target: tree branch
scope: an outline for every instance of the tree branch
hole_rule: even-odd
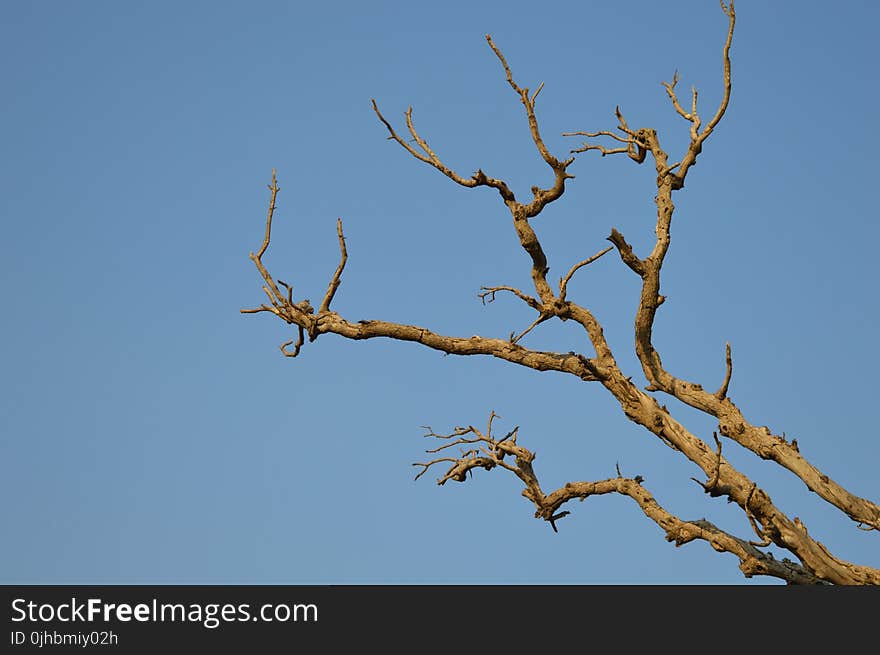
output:
[[[340,278],[346,264],[348,258],[342,226],[342,221],[340,217],[337,221],[337,232],[340,250],[340,262],[333,275],[319,309],[319,314],[328,311],[333,298],[340,283]]]
[[[719,390],[715,393],[715,397],[720,401],[726,398],[732,375],[732,363],[730,342],[726,343],[726,371],[724,379]]]
[[[603,156],[614,154],[626,154],[634,161],[639,164],[644,162],[646,155],[646,145],[640,141],[638,133],[631,130],[628,126],[618,105],[615,109],[615,114],[618,119],[618,128],[626,137],[621,136],[609,131],[582,132],[584,131],[564,132],[562,136],[585,136],[589,138],[594,138],[602,136],[609,137],[619,142],[626,144],[626,147],[608,148],[601,145],[592,144],[585,142],[581,147],[570,150],[572,154],[582,153],[592,150],[598,150]]]
[[[430,431],[428,435],[443,439],[456,439],[443,445],[442,449],[463,444],[477,446],[463,451],[458,457],[446,456],[413,464],[421,469],[415,479],[421,478],[433,465],[449,464],[448,470],[436,481],[440,486],[449,481],[465,482],[474,469],[490,470],[502,467],[517,476],[524,484],[522,495],[533,503],[536,509],[534,517],[550,522],[552,530],[557,531],[555,522],[571,512],[559,510],[566,503],[575,499],[584,500],[594,495],[619,494],[631,498],[648,518],[655,522],[665,532],[667,541],[674,542],[677,547],[695,540],[707,541],[716,551],[732,553],[740,560],[740,568],[746,577],[759,576],[776,577],[792,584],[823,584],[823,580],[801,565],[787,560],[777,561],[771,554],[762,552],[752,544],[721,530],[707,520],[685,521],[665,510],[644,486],[642,477],[629,478],[619,477],[593,482],[570,482],[548,494],[544,493],[533,467],[535,454],[516,443],[517,427],[502,440],[495,440],[490,429],[483,433],[470,425],[467,429],[459,428],[450,435],[437,435]],[[506,461],[507,455],[514,459],[513,464]],[[473,438],[463,438],[467,434],[474,434]]]
[[[687,151],[680,164],[678,172],[675,176],[675,189],[683,188],[685,178],[689,170],[696,162],[698,156],[702,151],[702,146],[724,115],[729,104],[731,92],[731,63],[729,54],[735,26],[735,13],[733,0],[726,6],[722,0],[720,3],[722,10],[729,20],[727,36],[723,49],[723,80],[724,88],[722,98],[714,116],[701,132],[701,120],[697,112],[697,102],[698,94],[696,88],[692,88],[692,107],[691,112],[685,112],[682,108],[675,93],[674,88],[678,80],[677,71],[671,83],[663,83],[677,113],[691,122],[690,134],[691,138]]]
[[[340,283],[340,277],[347,257],[340,219],[337,223],[337,233],[340,239],[341,259],[317,315],[307,299],[294,304],[288,287],[288,295],[282,294],[261,260],[271,241],[271,226],[278,189],[273,172],[273,182],[270,186],[271,193],[266,235],[258,255],[250,255],[266,283],[265,289],[270,298],[271,306],[263,305],[255,309],[241,309],[241,313],[249,314],[267,311],[273,313],[289,324],[297,325],[300,331],[305,330],[312,342],[322,334],[331,333],[355,340],[386,338],[419,343],[448,354],[465,355],[488,355],[541,371],[551,370],[575,375],[583,380],[593,381],[597,379],[598,363],[578,355],[529,350],[507,340],[474,336],[466,338],[441,335],[422,327],[376,320],[349,321],[329,309],[329,304]],[[302,344],[298,342],[293,351],[286,351],[292,340],[282,345],[282,350],[288,357],[296,357]],[[523,293],[520,298],[528,298]]]
[[[495,301],[495,293],[502,291],[509,292],[516,296],[528,305],[537,311],[541,311],[542,307],[541,302],[513,287],[507,286],[503,286],[487,287],[483,286],[478,296],[484,305]]]
[[[371,99],[372,107],[377,116],[386,127],[390,134],[389,138],[395,141],[411,154],[415,158],[432,166],[460,185],[470,188],[481,186],[487,186],[497,189],[505,202],[511,203],[515,202],[515,196],[503,180],[499,180],[485,175],[482,170],[478,170],[471,178],[465,178],[444,164],[415,129],[412,117],[412,107],[408,108],[405,114],[407,126],[413,138],[424,153],[419,152],[397,134],[390,123],[386,120],[380,111],[375,99]]]
[[[611,245],[590,257],[572,266],[572,267],[564,277],[560,279],[559,287],[560,291],[559,297],[560,301],[566,301],[567,285],[575,272],[581,268],[588,265],[597,260],[612,249]]]

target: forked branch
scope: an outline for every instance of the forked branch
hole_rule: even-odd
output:
[[[685,111],[680,103],[675,90],[678,80],[678,72],[676,71],[671,82],[662,82],[677,114],[691,123],[690,132],[690,141],[687,152],[679,164],[675,179],[675,189],[683,188],[685,178],[689,170],[696,162],[697,157],[702,151],[702,146],[724,115],[728,107],[731,94],[731,68],[730,53],[736,18],[733,0],[727,5],[721,0],[720,5],[729,22],[727,35],[723,49],[723,91],[722,98],[714,115],[701,131],[702,121],[697,110],[698,100],[698,93],[696,88],[692,87],[691,100],[691,111]]]
[[[349,321],[330,309],[330,304],[341,282],[341,275],[348,257],[341,220],[337,220],[337,232],[340,248],[340,262],[329,283],[317,314],[307,298],[295,303],[292,296],[292,287],[273,278],[262,261],[271,241],[271,228],[275,210],[275,203],[279,188],[273,171],[272,183],[268,186],[271,192],[264,240],[258,253],[250,255],[265,282],[263,288],[271,303],[256,308],[239,310],[245,314],[271,312],[286,322],[297,326],[297,340],[286,341],[280,348],[287,357],[295,357],[300,353],[304,331],[312,342],[323,333],[331,333],[355,340],[386,338],[414,342],[448,354],[465,355],[487,355],[541,371],[549,370],[567,373],[586,381],[597,381],[598,362],[576,354],[529,350],[507,339],[488,338],[475,335],[469,338],[446,336],[422,327],[378,320]],[[521,298],[540,308],[538,301],[517,291]],[[279,283],[286,288],[287,294],[278,289]],[[516,291],[511,286],[502,289]],[[293,350],[287,348],[293,344]]]
[[[791,519],[774,504],[766,492],[724,458],[719,434],[792,471],[812,490],[853,519],[861,529],[880,529],[880,506],[847,491],[804,459],[797,443],[748,422],[729,396],[732,373],[731,345],[725,347],[725,373],[720,388],[713,393],[667,372],[653,343],[653,327],[657,311],[666,299],[661,293],[661,270],[670,245],[670,228],[674,210],[672,194],[681,188],[706,139],[724,115],[730,100],[730,49],[735,21],[734,7],[720,2],[729,23],[723,53],[725,90],[717,111],[704,127],[699,115],[697,90],[692,91],[689,109],[680,102],[676,92],[678,73],[664,86],[675,111],[690,124],[691,140],[682,160],[671,164],[654,128],[631,129],[618,107],[616,131],[574,132],[565,135],[612,140],[614,148],[587,142],[572,153],[596,150],[604,154],[624,154],[641,164],[650,152],[657,172],[655,240],[650,253],[641,258],[618,230],[611,229],[610,247],[574,265],[559,280],[558,295],[547,281],[549,262],[530,220],[563,194],[572,158],[560,160],[549,151],[538,128],[535,105],[543,83],[533,92],[517,83],[504,56],[487,34],[487,42],[503,67],[506,80],[524,106],[533,143],[555,175],[551,188],[532,187],[532,201],[522,204],[503,180],[486,175],[480,168],[469,178],[448,167],[415,128],[411,107],[404,115],[411,140],[400,137],[373,102],[373,109],[392,139],[412,155],[464,187],[486,186],[497,189],[510,213],[521,247],[529,255],[535,296],[510,286],[481,287],[482,302],[491,303],[499,291],[513,294],[539,314],[523,332],[507,339],[445,336],[418,326],[375,320],[349,321],[330,308],[339,287],[348,256],[341,220],[337,220],[340,260],[316,312],[307,299],[294,301],[293,287],[272,277],[261,260],[269,246],[278,187],[273,169],[264,239],[258,252],[250,255],[261,275],[268,303],[242,313],[271,312],[296,328],[297,336],[280,347],[287,357],[298,356],[307,333],[310,341],[327,332],[355,340],[385,338],[414,342],[451,355],[487,355],[536,370],[567,373],[585,381],[597,381],[613,395],[628,418],[698,467],[706,477],[700,485],[711,497],[723,497],[739,506],[759,541],[744,541],[704,520],[680,520],[659,505],[643,485],[642,477],[617,477],[596,482],[573,482],[545,495],[531,465],[536,454],[517,444],[517,427],[498,440],[492,435],[494,412],[485,431],[468,425],[443,436],[429,430],[428,436],[442,440],[440,446],[427,452],[438,456],[419,464],[418,478],[437,465],[447,465],[439,482],[464,481],[477,469],[505,468],[524,482],[523,495],[536,506],[536,515],[557,531],[557,521],[571,513],[560,508],[570,500],[611,493],[629,496],[678,546],[700,538],[717,550],[735,554],[745,575],[766,575],[797,583],[880,584],[880,570],[840,560],[809,533],[800,518]],[[567,298],[568,286],[575,273],[612,249],[616,248],[622,262],[640,278],[641,286],[634,328],[636,354],[649,384],[643,389],[621,370],[604,336],[603,327],[589,309]],[[596,352],[596,356],[529,350],[518,342],[536,326],[552,318],[579,323]],[[664,392],[719,420],[714,448],[687,429],[650,392]],[[798,562],[779,561],[758,549],[772,544],[792,554]]]
[[[412,118],[412,107],[408,108],[405,114],[407,126],[413,139],[420,148],[421,152],[412,146],[398,135],[391,124],[385,118],[379,109],[375,99],[371,100],[373,109],[379,119],[385,126],[389,132],[389,139],[394,140],[406,150],[415,158],[432,166],[449,178],[461,185],[470,188],[481,186],[487,186],[497,189],[505,202],[512,203],[516,201],[513,193],[504,181],[488,176],[480,169],[469,178],[463,177],[444,164],[437,155],[429,146],[426,140],[417,133]]]
[[[412,464],[420,469],[417,480],[435,465],[448,465],[447,469],[437,480],[437,484],[442,485],[449,481],[465,482],[474,470],[505,469],[518,477],[525,487],[521,494],[535,506],[535,517],[549,523],[554,532],[558,531],[556,521],[569,515],[571,511],[561,511],[562,506],[574,499],[582,501],[592,496],[618,494],[631,498],[648,518],[657,524],[665,533],[667,541],[673,542],[677,547],[696,540],[706,541],[715,551],[733,554],[740,560],[740,568],[747,577],[766,576],[778,578],[794,584],[824,584],[822,580],[799,564],[788,560],[777,560],[769,553],[764,553],[751,543],[726,532],[704,519],[688,521],[680,519],[665,509],[645,487],[641,475],[630,478],[623,477],[618,473],[618,477],[592,482],[570,482],[548,494],[544,492],[533,466],[535,453],[517,443],[518,427],[514,428],[501,439],[496,439],[490,431],[494,412],[490,416],[489,429],[482,431],[473,426],[458,428],[449,435],[437,434],[429,429],[426,435],[444,441],[442,445],[426,452],[433,454],[464,446],[457,455],[447,455]]]
[[[597,150],[604,156],[614,154],[626,154],[639,165],[645,161],[648,146],[639,131],[631,131],[618,105],[615,109],[615,115],[618,120],[618,129],[624,136],[608,131],[585,132],[581,131],[569,132],[564,132],[562,136],[584,136],[589,138],[608,137],[618,142],[626,144],[622,147],[610,148],[597,144],[586,142],[580,147],[570,150],[572,154],[584,153],[593,150]]]

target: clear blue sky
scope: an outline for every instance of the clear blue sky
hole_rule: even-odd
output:
[[[389,141],[370,108],[371,96],[399,127],[410,103],[422,135],[463,175],[480,168],[507,180],[520,195],[551,178],[528,137],[522,110],[483,37],[490,31],[523,86],[546,82],[537,107],[548,145],[560,156],[576,144],[561,131],[611,129],[618,103],[632,126],[656,127],[673,153],[684,146],[688,125],[672,112],[660,83],[679,69],[682,89],[699,86],[704,114],[718,103],[725,19],[714,1],[679,2],[435,3],[7,2],[0,30],[2,156],[0,162],[1,241],[0,441],[0,582],[48,583],[742,583],[735,559],[696,542],[676,550],[627,498],[601,497],[574,506],[556,534],[534,516],[514,477],[495,470],[460,486],[411,480],[426,444],[420,426],[482,425],[493,408],[538,455],[535,465],[547,489],[578,480],[638,474],[666,508],[685,519],[707,518],[743,537],[752,536],[743,515],[720,499],[708,499],[689,478],[700,472],[627,420],[601,387],[484,358],[453,358],[408,344],[323,337],[289,361],[276,348],[290,333],[271,315],[241,316],[238,309],[263,303],[260,278],[247,256],[261,241],[270,173],[276,167],[282,189],[268,266],[301,297],[320,298],[338,261],[335,218],[344,218],[350,260],[334,305],[344,316],[421,324],[447,334],[504,336],[531,323],[531,311],[506,297],[485,308],[475,297],[480,284],[529,285],[529,264],[495,192],[460,188]],[[669,370],[712,388],[722,381],[724,341],[734,346],[733,398],[751,420],[798,439],[803,454],[854,493],[877,500],[879,450],[876,417],[877,221],[876,2],[742,2],[732,54],[734,89],[729,111],[679,195],[655,338]],[[551,279],[600,248],[614,225],[644,254],[653,235],[653,170],[590,152],[570,168],[578,179],[534,224],[550,257]],[[839,557],[880,567],[877,533],[862,532],[793,479],[726,441],[725,453]],[[597,312],[622,365],[640,380],[631,344],[638,280],[611,254],[577,275],[568,294]],[[527,347],[584,350],[583,336],[569,325],[544,325],[525,338]],[[699,435],[711,440],[712,422],[666,400]]]

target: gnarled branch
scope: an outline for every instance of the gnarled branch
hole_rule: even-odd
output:
[[[465,482],[472,471],[479,468],[488,471],[497,468],[508,470],[519,478],[525,486],[521,494],[535,505],[535,517],[550,523],[553,530],[558,531],[555,522],[571,512],[560,510],[563,505],[575,499],[582,501],[592,496],[619,494],[631,498],[645,515],[665,532],[667,541],[673,542],[677,547],[696,540],[706,541],[715,551],[731,553],[740,560],[740,568],[747,577],[766,576],[778,578],[794,584],[824,584],[824,580],[811,573],[805,566],[786,560],[777,560],[769,553],[762,552],[754,544],[725,532],[704,519],[689,521],[680,519],[661,506],[644,485],[642,476],[627,478],[619,475],[615,478],[592,482],[570,482],[548,494],[544,492],[533,466],[535,453],[517,444],[517,427],[501,440],[496,440],[491,433],[491,417],[489,430],[481,431],[472,426],[456,429],[451,435],[439,435],[430,430],[428,435],[447,441],[440,448],[427,451],[433,453],[463,444],[470,446],[457,456],[445,456],[413,464],[421,469],[415,478],[418,479],[435,465],[448,464],[447,471],[436,481],[440,486],[449,481]]]
[[[412,142],[402,139],[373,103],[373,109],[394,140],[409,153],[464,187],[486,186],[497,189],[510,213],[521,246],[530,258],[534,297],[510,286],[481,287],[483,303],[492,302],[499,291],[510,292],[539,313],[524,331],[507,339],[446,336],[418,326],[375,320],[349,321],[331,309],[348,256],[340,218],[336,223],[341,258],[316,312],[307,299],[294,302],[292,286],[272,277],[261,260],[270,243],[278,186],[273,169],[264,239],[258,252],[250,255],[261,275],[268,303],[241,313],[271,312],[297,329],[297,338],[280,346],[286,357],[297,357],[308,333],[311,342],[326,332],[357,340],[381,337],[414,342],[448,354],[490,356],[541,371],[551,370],[598,382],[613,395],[627,417],[697,466],[707,478],[698,484],[712,497],[725,497],[740,508],[759,541],[744,541],[704,520],[683,521],[662,508],[644,488],[642,477],[618,477],[596,482],[573,482],[545,495],[532,468],[534,453],[517,444],[517,427],[498,440],[492,435],[494,412],[484,432],[468,425],[446,435],[428,434],[444,443],[428,452],[439,456],[421,464],[418,478],[437,464],[449,465],[439,482],[465,481],[474,469],[507,469],[524,483],[523,495],[536,506],[536,515],[557,531],[556,522],[571,512],[560,507],[571,499],[611,493],[627,495],[678,545],[700,538],[717,550],[735,554],[745,575],[767,575],[795,583],[880,584],[880,570],[840,560],[809,533],[801,519],[787,516],[757,483],[730,464],[723,454],[719,434],[740,444],[762,459],[772,460],[798,476],[813,491],[854,520],[861,529],[880,529],[880,506],[842,488],[803,457],[797,443],[748,422],[729,396],[732,373],[731,345],[726,345],[725,374],[719,389],[713,393],[667,372],[653,343],[654,320],[665,298],[660,292],[662,267],[670,245],[670,227],[674,211],[673,192],[680,190],[706,139],[725,114],[730,98],[730,51],[735,21],[734,7],[720,2],[729,23],[723,53],[724,94],[716,113],[704,127],[698,113],[698,93],[693,89],[689,111],[681,104],[676,93],[678,73],[664,86],[675,111],[690,124],[690,145],[681,160],[671,164],[654,128],[631,129],[618,106],[616,131],[572,132],[565,135],[610,139],[622,146],[609,148],[589,142],[572,153],[597,150],[605,154],[624,153],[639,164],[651,153],[657,174],[655,241],[650,253],[641,258],[616,228],[608,238],[626,266],[640,277],[641,286],[634,326],[635,352],[649,385],[642,390],[620,368],[604,336],[602,325],[589,309],[567,298],[567,287],[575,272],[607,253],[610,247],[572,266],[559,281],[558,295],[547,282],[548,258],[530,220],[563,194],[572,158],[560,160],[549,151],[540,133],[534,107],[543,83],[533,93],[515,81],[505,57],[487,34],[487,42],[501,63],[506,80],[524,106],[531,136],[540,155],[554,172],[554,184],[550,188],[532,187],[532,201],[521,204],[505,181],[486,175],[480,168],[468,179],[447,166],[414,127],[411,108],[404,114]],[[579,323],[595,350],[595,357],[525,349],[517,343],[536,326],[552,318]],[[692,433],[648,392],[663,392],[719,420],[714,448]],[[772,544],[792,554],[798,561],[778,560],[758,549]]]

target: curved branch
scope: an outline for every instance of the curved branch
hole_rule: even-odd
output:
[[[319,308],[319,314],[328,311],[333,298],[340,283],[340,278],[348,259],[347,251],[342,226],[342,221],[340,217],[337,220],[337,232],[340,250],[340,261],[332,277],[327,290]]]
[[[635,133],[655,158],[658,172],[656,239],[652,253],[644,259],[637,258],[620,233],[613,229],[610,239],[617,247],[624,262],[642,278],[643,283],[635,323],[636,352],[649,383],[649,390],[661,390],[689,405],[719,419],[719,432],[765,459],[773,460],[799,477],[813,491],[845,513],[855,522],[880,529],[880,506],[849,492],[810,463],[801,455],[797,446],[763,428],[751,425],[727,396],[731,367],[729,360],[725,380],[717,393],[705,392],[700,385],[687,382],[675,377],[666,370],[652,340],[653,325],[657,310],[665,299],[660,292],[661,269],[670,243],[670,227],[675,206],[672,200],[672,192],[681,188],[688,167],[693,164],[705,140],[723,116],[729,103],[731,83],[729,54],[735,23],[735,13],[732,3],[728,6],[721,2],[722,9],[729,19],[728,32],[723,51],[725,92],[715,116],[692,143],[676,174],[668,172],[676,166],[667,166],[667,154],[661,147],[655,131],[645,128]],[[625,133],[632,133],[621,119]],[[674,93],[670,84],[667,91]]]
[[[407,126],[414,140],[424,152],[420,153],[405,140],[400,137],[381,113],[375,99],[371,99],[372,107],[377,116],[388,130],[390,134],[389,138],[395,141],[417,159],[432,166],[449,178],[461,185],[470,188],[481,186],[487,186],[497,189],[505,202],[515,203],[515,196],[503,180],[499,180],[485,175],[482,170],[478,170],[471,178],[465,178],[444,164],[415,129],[412,117],[412,107],[408,108],[405,114]]]
[[[674,87],[677,81],[677,73],[672,83],[664,83],[667,93],[672,101],[677,113],[691,122],[691,140],[687,151],[680,164],[678,172],[675,176],[676,180],[676,188],[682,188],[688,171],[696,162],[698,156],[702,151],[702,146],[724,115],[729,104],[731,93],[731,69],[730,52],[736,19],[733,0],[726,6],[722,0],[720,4],[723,11],[729,20],[727,36],[723,49],[723,80],[724,88],[722,98],[715,114],[700,133],[701,120],[697,112],[697,89],[692,89],[692,112],[685,112],[680,105],[674,91]]]
[[[595,482],[570,482],[548,494],[544,493],[533,467],[535,453],[516,443],[517,427],[502,440],[496,440],[491,433],[491,428],[484,433],[469,425],[467,429],[459,428],[450,435],[438,435],[430,431],[428,435],[448,440],[453,439],[431,453],[457,445],[476,446],[463,451],[458,457],[446,456],[412,464],[421,468],[415,479],[421,478],[434,464],[449,464],[448,470],[436,481],[440,486],[449,481],[465,482],[474,469],[491,470],[495,468],[506,469],[518,477],[524,484],[522,495],[533,503],[536,509],[535,517],[549,522],[553,531],[558,531],[555,522],[571,512],[559,510],[565,504],[574,499],[583,500],[595,495],[618,494],[631,498],[648,518],[665,531],[667,541],[674,542],[677,547],[696,540],[706,541],[715,551],[732,553],[740,560],[740,568],[746,577],[767,576],[779,578],[791,584],[824,584],[822,580],[803,566],[787,560],[776,560],[771,554],[762,552],[755,546],[720,529],[704,519],[688,521],[678,518],[662,507],[644,486],[642,477],[627,478],[620,476]],[[513,459],[513,464],[507,460],[508,455]]]
[[[693,462],[714,482],[712,495],[724,495],[741,507],[746,514],[760,523],[761,531],[777,545],[793,553],[817,577],[836,584],[880,584],[880,570],[848,563],[835,557],[819,542],[809,536],[805,528],[796,520],[789,519],[755,483],[731,465],[726,459],[689,431],[652,397],[641,390],[617,370],[610,371],[600,382],[617,398],[627,418],[642,426]],[[725,428],[720,432],[726,436]]]
[[[541,311],[542,307],[541,303],[533,297],[528,295],[513,287],[501,285],[503,286],[487,287],[485,286],[481,287],[481,291],[478,295],[484,305],[494,302],[496,293],[500,291],[505,291],[511,293],[537,311]]]
[[[577,270],[594,262],[611,250],[612,250],[611,245],[590,257],[575,264],[572,267],[564,277],[560,279],[559,287],[560,291],[559,297],[560,301],[565,301],[566,297],[568,283]]]
[[[275,281],[260,259],[271,241],[271,225],[278,189],[273,171],[273,177],[266,235],[259,254],[251,257],[266,283],[265,289],[272,303],[271,307],[264,305],[256,309],[241,309],[241,313],[249,314],[268,311],[307,332],[311,342],[327,332],[355,340],[385,338],[416,342],[448,354],[465,355],[488,355],[541,371],[556,371],[571,374],[588,381],[597,380],[598,364],[580,355],[529,350],[507,340],[474,336],[466,338],[441,335],[422,327],[377,320],[348,321],[335,312],[329,310],[329,304],[340,283],[340,276],[347,257],[340,219],[337,223],[337,232],[340,240],[341,260],[332,278],[317,315],[307,299],[294,304],[290,291],[286,297],[278,289]],[[292,341],[282,345],[282,352],[291,357],[296,356],[302,343],[298,343],[293,352],[285,349]]]

